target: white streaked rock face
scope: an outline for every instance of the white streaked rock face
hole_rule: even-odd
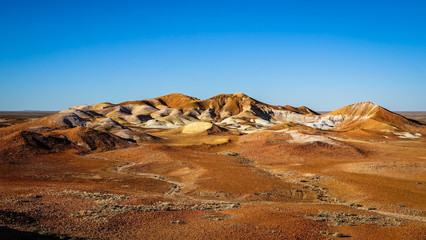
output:
[[[421,137],[421,134],[419,133],[415,133],[415,134],[408,132],[393,132],[393,134],[398,136],[399,138],[408,139],[416,139]]]
[[[70,127],[84,126],[100,130],[111,131],[109,130],[119,131],[123,129],[150,128],[156,128],[169,129],[181,127],[194,122],[209,122],[227,128],[245,131],[261,130],[279,124],[288,123],[326,130],[336,128],[374,117],[378,111],[381,115],[378,119],[383,119],[383,114],[391,114],[391,118],[396,118],[394,114],[370,102],[365,102],[349,105],[325,115],[318,115],[308,108],[304,107],[295,108],[290,106],[274,106],[262,103],[243,94],[222,94],[205,100],[201,100],[179,94],[172,94],[157,98],[131,102],[127,102],[122,105],[118,104],[104,103],[89,105],[83,105],[70,108],[61,112],[54,118],[57,123]],[[416,138],[421,137],[412,133],[395,131],[395,134],[402,138]],[[131,134],[126,130],[126,134],[120,133],[123,137]],[[394,131],[396,128],[387,131]]]
[[[291,122],[311,127],[323,129],[330,129],[340,122],[344,120],[344,116],[324,116],[305,115],[286,110],[264,109],[261,111],[255,111],[251,108],[247,108],[237,115],[232,116],[230,112],[226,110],[221,111],[219,116],[215,113],[215,109],[209,109],[205,110],[195,109],[183,111],[182,109],[166,108],[163,107],[160,109],[147,105],[133,106],[129,105],[123,106],[111,106],[94,111],[92,105],[82,105],[65,110],[61,112],[63,120],[69,127],[82,126],[86,126],[97,129],[118,128],[123,127],[117,122],[125,122],[131,125],[136,125],[148,128],[176,128],[194,122],[202,121],[207,122],[214,122],[221,125],[225,125],[231,128],[240,129],[255,129],[267,127],[286,122]],[[223,120],[217,121],[218,118]]]
[[[72,112],[62,112],[50,120],[60,125],[65,125],[69,127],[75,127],[80,126],[84,127],[87,126],[88,122],[77,114],[75,112],[71,111]]]

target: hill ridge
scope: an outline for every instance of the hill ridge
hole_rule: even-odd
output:
[[[125,102],[114,104],[106,102],[92,105],[83,105],[72,107],[39,121],[35,127],[45,127],[53,129],[64,129],[78,127],[88,128],[111,133],[119,137],[133,141],[139,141],[150,137],[140,133],[148,129],[170,129],[179,128],[191,123],[200,122],[207,122],[224,129],[239,131],[251,131],[273,129],[272,126],[289,127],[303,126],[321,130],[345,131],[360,130],[387,132],[400,132],[404,131],[425,134],[425,124],[403,117],[369,101],[348,105],[326,114],[321,115],[305,106],[295,107],[287,105],[272,105],[262,102],[243,93],[221,94],[205,99],[201,99],[178,93],[172,93],[155,98]]]

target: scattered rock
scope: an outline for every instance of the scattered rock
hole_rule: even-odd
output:
[[[210,215],[205,215],[200,218],[201,219],[207,219],[209,220],[220,221],[228,219],[235,217],[235,215],[220,216]]]
[[[355,208],[361,208],[362,206],[362,205],[354,203],[349,204],[350,207]]]
[[[333,236],[336,237],[340,238],[347,237],[347,236],[341,233],[337,233],[339,232],[335,233],[334,232]]]
[[[402,221],[398,219],[387,217],[381,217],[361,215],[347,213],[341,212],[335,212],[321,211],[317,214],[309,214],[305,216],[306,218],[321,222],[324,221],[328,222],[332,226],[352,225],[367,224],[376,224],[382,226],[401,226]]]
[[[180,220],[176,220],[174,221],[170,221],[170,225],[177,225],[184,224],[184,222]]]
[[[223,152],[220,152],[216,154],[224,155],[233,156],[234,157],[239,156],[239,154],[235,152],[231,151],[227,151]]]

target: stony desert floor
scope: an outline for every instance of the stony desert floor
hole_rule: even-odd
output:
[[[51,115],[57,112],[47,111],[41,111],[37,112],[27,111],[10,111],[6,112],[0,112],[0,128],[10,126],[21,123],[31,120]]]
[[[298,132],[329,139],[333,144],[317,141],[302,144],[280,131],[232,132],[212,135],[202,134],[177,134],[171,130],[163,131],[153,129],[148,133],[163,139],[149,141],[120,150],[83,154],[72,151],[36,155],[11,164],[1,164],[0,169],[0,239],[7,239],[341,239],[426,239],[426,139],[381,138],[369,132],[338,132],[317,130],[313,133],[303,129]],[[415,113],[424,119],[426,114]]]

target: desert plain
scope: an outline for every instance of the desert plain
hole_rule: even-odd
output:
[[[180,94],[172,94],[152,99],[124,102],[119,104],[105,103],[73,107],[57,113],[0,113],[0,239],[426,239],[426,112],[393,112],[369,102],[357,103],[330,112],[318,113],[306,107],[278,106],[266,104],[241,93],[219,95],[203,100]]]

